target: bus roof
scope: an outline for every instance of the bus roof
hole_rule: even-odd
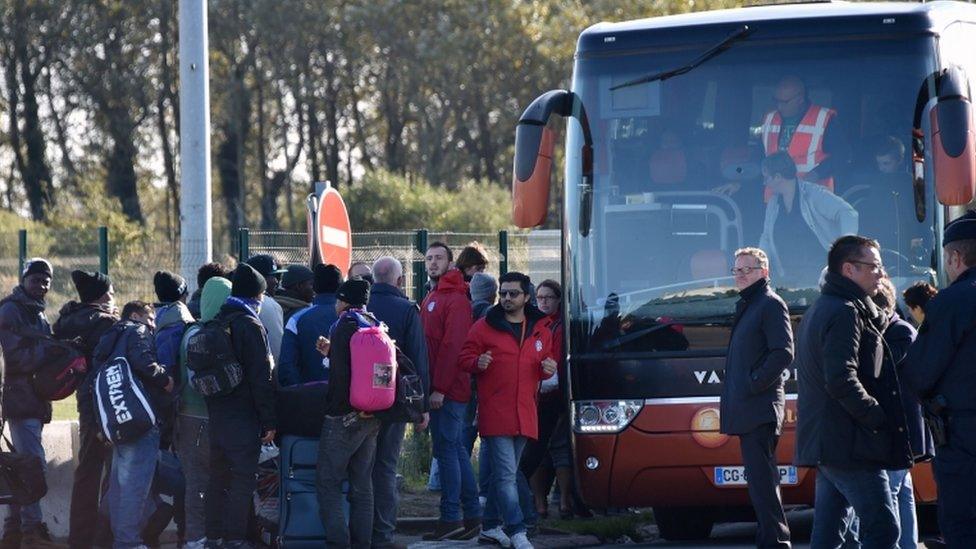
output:
[[[946,25],[956,20],[976,21],[976,6],[964,2],[948,1],[923,3],[903,2],[817,2],[759,6],[673,15],[616,23],[598,23],[588,28],[581,34],[578,45],[578,53],[587,53],[595,50],[608,51],[693,43],[714,40],[745,24],[753,28],[755,39],[842,35],[937,33]]]

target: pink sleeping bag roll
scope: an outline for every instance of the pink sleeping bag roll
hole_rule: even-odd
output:
[[[396,392],[396,350],[394,342],[389,336],[385,325],[369,326],[360,316],[360,328],[350,339],[351,366],[350,403],[353,408],[365,412],[375,412],[388,409],[394,404]]]

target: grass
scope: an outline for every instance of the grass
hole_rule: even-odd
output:
[[[572,520],[552,519],[544,521],[545,526],[551,528],[583,535],[591,535],[598,538],[603,542],[612,542],[626,536],[635,541],[642,541],[641,527],[653,522],[653,514],[648,512],[604,516],[598,515],[590,519],[576,519]]]

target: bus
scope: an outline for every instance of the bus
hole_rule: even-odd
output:
[[[973,201],[976,170],[970,88],[976,78],[976,6],[942,1],[927,3],[811,3],[752,7],[593,25],[580,34],[570,88],[544,92],[524,110],[516,129],[513,187],[514,223],[527,228],[546,223],[557,130],[565,119],[563,203],[561,210],[568,388],[578,482],[584,500],[596,508],[652,507],[662,536],[671,539],[707,538],[714,522],[749,512],[750,507],[737,440],[718,432],[725,355],[737,296],[730,270],[735,249],[757,245],[770,227],[761,166],[768,144],[764,123],[787,97],[774,97],[786,81],[804,92],[800,100],[829,112],[830,122],[807,132],[827,131],[815,168],[804,170],[820,184],[829,177],[835,204],[855,218],[857,232],[879,240],[886,270],[899,290],[918,280],[943,283],[941,228]],[[772,284],[787,303],[794,325],[819,295],[819,278],[827,257],[823,243],[782,227],[773,239],[780,253],[806,261],[806,268],[772,272]],[[792,465],[796,416],[796,371],[785,371],[787,406],[784,429],[777,451],[784,504],[812,504],[813,472]],[[930,469],[915,467],[917,500],[931,503],[936,497]]]

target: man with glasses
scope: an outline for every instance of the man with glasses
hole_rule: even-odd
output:
[[[531,287],[530,278],[516,271],[500,276],[500,304],[494,306],[470,329],[458,359],[458,366],[477,376],[479,430],[490,465],[489,486],[483,524],[479,541],[519,549],[531,549],[519,500],[517,481],[520,457],[528,439],[538,439],[537,392],[541,380],[552,376],[558,366],[552,356],[552,334],[548,317],[529,302]]]
[[[790,548],[790,533],[783,508],[779,488],[779,476],[775,453],[783,422],[785,403],[783,372],[793,361],[793,336],[786,304],[770,287],[768,257],[762,249],[744,248],[736,251],[732,272],[740,295],[736,308],[726,360],[720,409],[720,432],[738,436],[748,484],[748,490],[758,521],[756,547]]]
[[[815,509],[814,522],[810,543],[812,547],[840,547],[849,525],[852,507],[860,522],[859,531],[861,547],[893,549],[899,537],[898,520],[885,469],[907,469],[912,463],[901,399],[893,363],[884,360],[882,334],[886,321],[871,299],[881,288],[885,274],[877,241],[861,236],[849,235],[838,239],[828,252],[828,269],[820,297],[803,316],[797,345],[798,397],[795,464],[801,466],[816,467]]]
[[[970,211],[946,226],[943,240],[945,269],[951,284],[925,304],[925,316],[902,371],[907,385],[920,397],[943,408],[941,414],[947,425],[946,438],[938,443],[934,465],[939,497],[939,523],[948,548],[976,548],[976,435],[976,363],[973,359],[976,354],[976,212]]]
[[[773,194],[766,205],[763,229],[758,246],[769,254],[772,270],[780,282],[796,285],[816,283],[823,266],[823,254],[838,237],[858,233],[858,213],[850,204],[822,187],[799,179],[796,165],[789,155],[781,151],[766,157],[761,164],[765,187]]]
[[[766,156],[778,151],[786,151],[793,158],[801,179],[819,184],[832,191],[835,187],[833,178],[848,158],[846,153],[849,149],[844,133],[836,128],[836,111],[810,102],[804,82],[796,76],[786,76],[777,84],[773,97],[776,108],[764,116],[761,132]]]

